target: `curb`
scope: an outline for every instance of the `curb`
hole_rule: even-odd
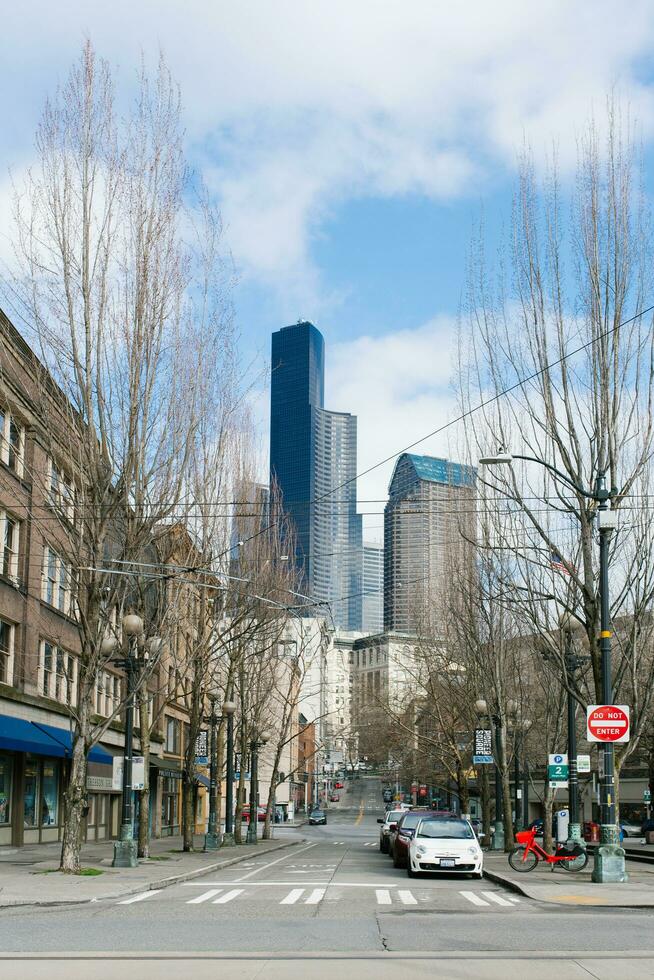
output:
[[[482,874],[492,882],[531,900],[556,906],[560,908],[570,908],[577,907],[587,909],[654,909],[654,900],[650,903],[642,904],[602,903],[594,904],[563,902],[541,897],[535,897],[513,880],[502,876],[496,873],[484,870]]]
[[[141,892],[145,890],[162,890],[173,885],[197,878],[223,868],[232,866],[248,859],[253,854],[245,854],[225,861],[215,862],[211,864],[149,883],[145,881],[139,883],[137,887],[131,887],[127,890],[88,898],[34,901],[11,901],[3,903],[0,897],[0,910],[17,908],[38,907],[57,907],[96,903],[101,901],[120,898]],[[260,853],[267,854],[298,845],[305,842],[304,838],[264,848]]]

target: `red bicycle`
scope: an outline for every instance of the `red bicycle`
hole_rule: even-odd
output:
[[[539,860],[543,860],[552,865],[559,863],[568,871],[581,871],[586,867],[588,860],[588,855],[585,849],[575,842],[558,845],[554,854],[549,854],[535,841],[536,835],[536,827],[529,831],[521,831],[516,834],[517,846],[512,849],[508,856],[508,860],[511,867],[518,872],[529,872],[537,866]]]

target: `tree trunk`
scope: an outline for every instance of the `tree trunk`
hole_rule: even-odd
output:
[[[543,827],[544,849],[549,853],[553,853],[552,817],[553,813],[554,795],[552,788],[546,782],[543,804]]]
[[[247,736],[245,727],[241,724],[240,743],[240,766],[239,779],[236,800],[234,827],[234,836],[237,844],[243,843],[243,836],[242,832],[243,824],[242,816],[245,799],[245,768],[247,760]]]
[[[218,727],[217,736],[216,763],[216,770],[217,774],[216,783],[216,799],[217,831],[220,840],[224,831],[222,816],[223,788],[223,774],[225,766],[226,747],[225,740],[226,735],[224,718]]]
[[[150,839],[149,816],[150,797],[149,774],[150,740],[150,723],[148,707],[148,696],[147,689],[142,689],[139,695],[140,727],[140,747],[144,762],[144,788],[140,793],[138,836],[138,858],[149,859],[149,843]]]
[[[460,760],[457,763],[456,774],[457,788],[459,797],[460,811],[461,814],[470,812],[470,797],[468,780]]]
[[[72,757],[68,784],[64,793],[64,821],[60,868],[65,873],[79,873],[81,866],[81,853],[83,825],[87,803],[86,785],[88,761],[84,735],[88,734],[89,724],[88,710],[90,699],[84,696],[87,690],[86,684],[81,692],[79,726],[73,737]]]
[[[515,843],[513,828],[513,817],[512,813],[513,809],[512,805],[513,801],[511,796],[510,785],[510,774],[508,766],[503,766],[501,773],[503,800],[504,835],[505,841],[505,851],[509,851],[514,847]]]
[[[184,775],[182,794],[182,816],[183,852],[191,852],[194,848],[194,784],[187,771]]]
[[[263,839],[272,839],[272,819],[277,786],[277,778],[282,750],[282,746],[278,744],[272,768],[269,791],[267,800],[266,811],[263,833]]]

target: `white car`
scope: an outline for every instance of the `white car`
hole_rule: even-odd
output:
[[[483,868],[483,853],[469,821],[455,817],[429,817],[419,823],[408,849],[407,872],[410,878],[421,873],[447,873],[468,874],[475,878],[482,878]]]

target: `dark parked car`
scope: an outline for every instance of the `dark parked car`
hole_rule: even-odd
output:
[[[406,812],[398,823],[396,829],[389,834],[389,853],[392,858],[394,867],[403,868],[407,867],[408,846],[420,821],[430,817],[447,816],[457,816],[447,811],[430,810],[425,808],[416,807]]]
[[[327,824],[327,816],[325,811],[320,809],[314,809],[311,813],[309,817],[309,824],[312,825]]]

